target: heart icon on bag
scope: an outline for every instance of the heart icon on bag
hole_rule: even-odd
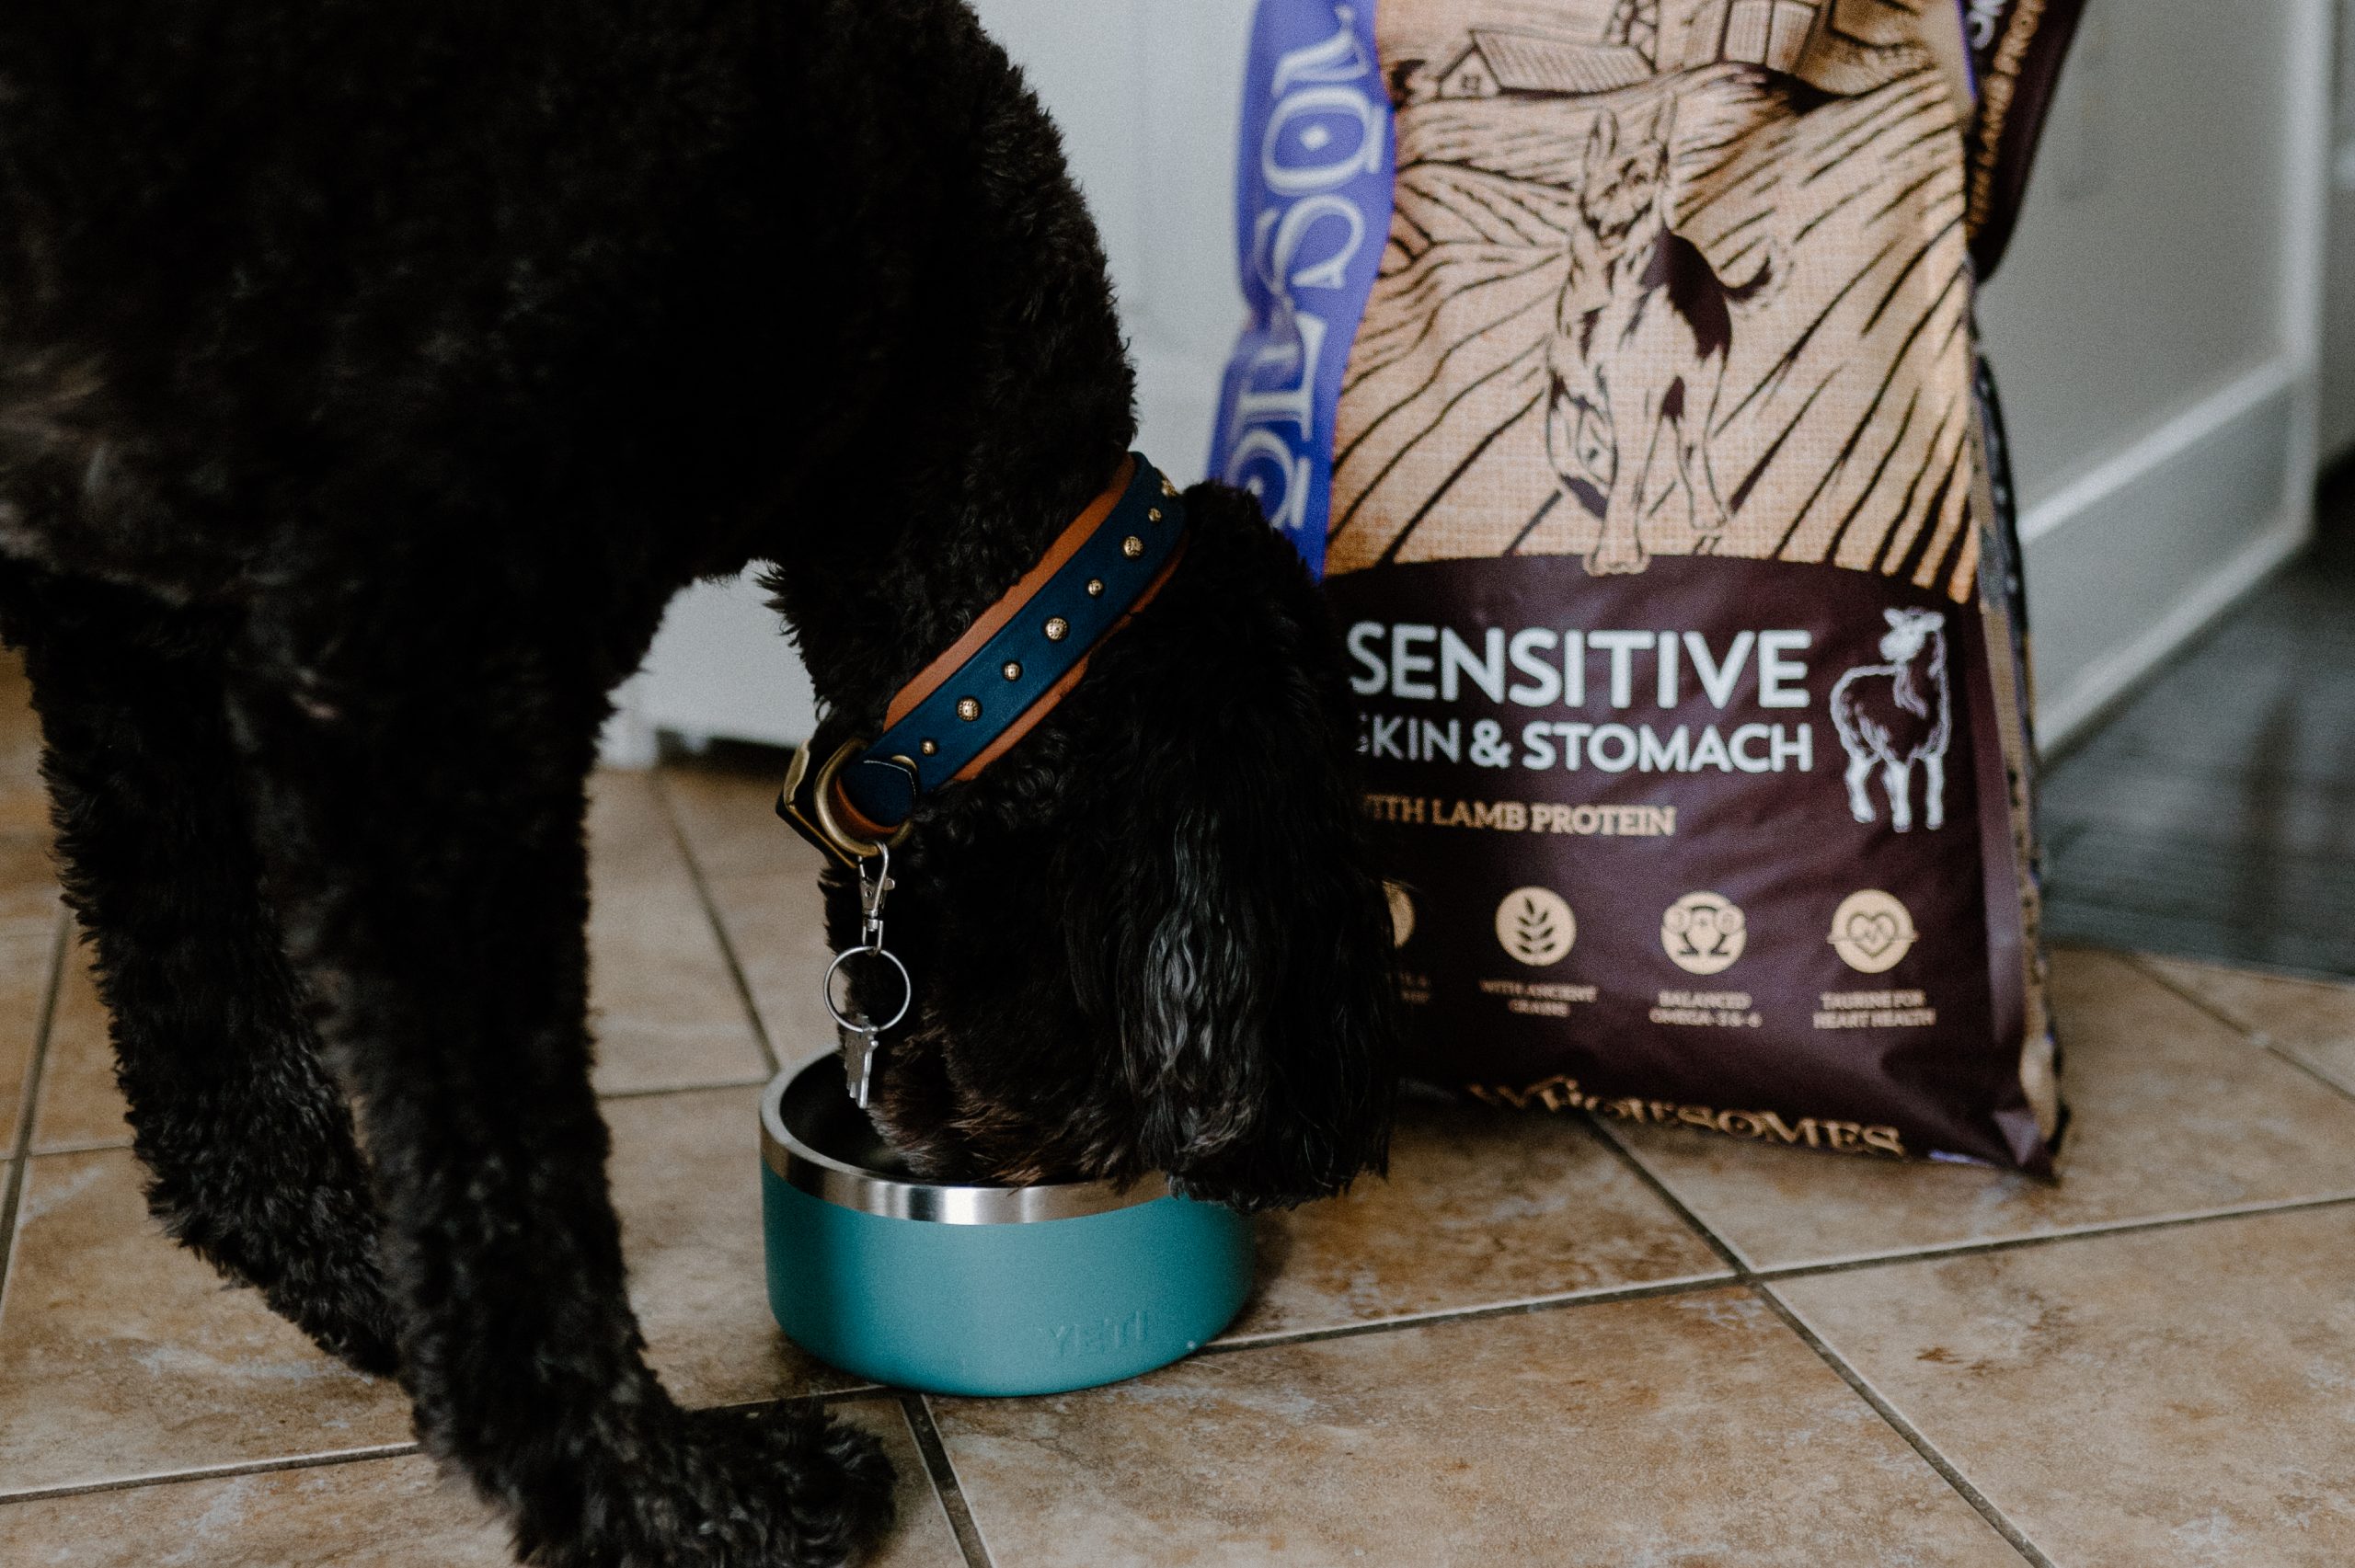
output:
[[[1878,974],[1901,962],[1917,939],[1917,933],[1905,906],[1892,895],[1877,889],[1866,889],[1848,896],[1834,913],[1829,941],[1846,966],[1861,973]]]
[[[1885,913],[1869,915],[1860,914],[1853,915],[1846,923],[1847,939],[1870,957],[1878,957],[1899,939],[1900,930],[1897,920]]]

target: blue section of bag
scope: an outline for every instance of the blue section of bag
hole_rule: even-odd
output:
[[[1390,103],[1375,44],[1373,0],[1259,0],[1249,54],[1237,160],[1237,229],[1241,281],[1251,315],[1226,369],[1210,461],[1210,473],[1257,496],[1269,519],[1321,577],[1328,523],[1335,414],[1344,371],[1388,235],[1395,160]]]

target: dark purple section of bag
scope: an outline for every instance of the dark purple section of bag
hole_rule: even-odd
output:
[[[1486,629],[1699,630],[1720,659],[1740,629],[1807,631],[1807,706],[1763,709],[1749,678],[1720,711],[1686,665],[1674,709],[1659,707],[1651,661],[1638,658],[1629,709],[1610,709],[1606,658],[1591,657],[1584,710],[1491,701],[1463,678],[1457,703],[1361,697],[1369,734],[1380,718],[1500,723],[1513,757],[1508,765],[1368,755],[1368,787],[1384,872],[1409,889],[1414,927],[1399,956],[1413,997],[1413,1070],[1437,1083],[1517,1088],[1564,1073],[1585,1093],[1897,1127],[1909,1153],[1951,1153],[2040,1172],[2050,1164],[2019,1082],[2023,942],[1980,607],[1873,572],[1739,558],[1654,556],[1641,574],[1591,578],[1577,557],[1506,557],[1381,567],[1327,581],[1340,624],[1411,623],[1451,627],[1476,651]],[[1843,672],[1883,664],[1890,609],[1943,614],[1952,728],[1946,750],[1945,826],[1926,828],[1924,766],[1909,772],[1913,830],[1895,830],[1878,758],[1867,784],[1875,821],[1855,820],[1844,776],[1850,759],[1826,705]],[[1604,772],[1524,768],[1523,726],[1554,721],[1648,725],[1661,738],[1759,723],[1809,727],[1809,771]],[[1434,824],[1456,804],[1537,806],[1673,807],[1672,835],[1627,836]],[[1744,951],[1722,973],[1686,973],[1663,946],[1662,915],[1683,896],[1718,894],[1746,916]],[[1852,969],[1831,942],[1835,910],[1867,888],[1896,896],[1918,938],[1885,973]],[[1507,951],[1496,930],[1500,902],[1529,885],[1550,888],[1570,905],[1578,934],[1558,961],[1533,967]],[[1919,990],[1935,1025],[1817,1028],[1826,994]],[[1756,1027],[1654,1023],[1662,991],[1749,992]],[[1590,986],[1598,993],[1558,1017],[1514,1010],[1513,987]]]

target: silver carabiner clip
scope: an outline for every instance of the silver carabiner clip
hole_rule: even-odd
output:
[[[893,886],[890,869],[890,857],[888,843],[878,842],[874,857],[860,862],[858,868],[861,913],[861,946],[880,951],[883,925],[883,909],[886,897]]]
[[[846,1093],[862,1110],[869,1104],[872,1062],[882,1033],[902,1022],[913,1003],[913,982],[903,963],[883,946],[883,906],[891,886],[888,846],[877,844],[878,854],[858,864],[861,928],[859,944],[837,955],[826,972],[822,984],[826,1005],[837,1026],[844,1060]],[[835,979],[854,959],[879,960],[889,966],[900,987],[899,1003],[890,1016],[878,1024],[851,1003],[852,980],[846,975],[838,999]]]

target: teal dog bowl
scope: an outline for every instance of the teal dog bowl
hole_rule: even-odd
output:
[[[1251,1284],[1250,1222],[1229,1208],[1175,1196],[1157,1176],[1122,1192],[1094,1183],[1012,1187],[931,1185],[913,1178],[846,1094],[840,1057],[831,1054],[772,1082],[763,1100],[764,1202],[769,1302],[787,1336],[833,1366],[889,1384],[946,1394],[1033,1395],[1094,1386],[1137,1375],[1181,1357],[1220,1333],[1237,1312]]]

